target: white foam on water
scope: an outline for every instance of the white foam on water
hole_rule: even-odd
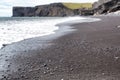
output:
[[[54,31],[59,29],[59,27],[55,25],[57,25],[57,24],[66,22],[70,23],[85,22],[89,22],[90,20],[86,20],[87,18],[80,17],[76,16],[78,17],[67,17],[61,18],[49,19],[51,18],[47,19],[33,19],[29,20],[31,19],[26,20],[28,19],[22,20],[9,20],[0,22],[0,48],[3,47],[3,44],[11,44],[11,43],[20,41],[25,39],[37,37],[42,36],[53,34],[56,32]],[[92,20],[94,19],[90,19]]]

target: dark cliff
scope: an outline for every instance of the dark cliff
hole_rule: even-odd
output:
[[[105,14],[113,12],[120,10],[120,0],[99,0],[99,1],[94,3],[93,5],[93,9],[95,14]]]
[[[41,5],[33,7],[13,7],[13,17],[32,17],[36,16],[43,17],[53,17],[57,16],[60,17],[67,16],[82,15],[86,16],[86,15],[101,14],[105,14],[113,12],[120,10],[120,0],[100,0],[97,2],[93,3],[93,7],[91,11],[91,9],[79,8],[81,9],[72,9],[68,8],[61,3],[55,3],[47,5]]]
[[[54,4],[47,5],[43,5],[32,7],[13,7],[13,17],[30,17],[35,16],[46,17],[44,16],[51,17],[57,16],[62,17],[60,16],[64,17],[62,16],[67,16],[82,15],[92,15],[93,13],[93,11],[92,10],[82,9],[77,9],[73,10],[66,7],[61,3],[52,3]]]

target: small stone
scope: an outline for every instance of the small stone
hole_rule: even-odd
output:
[[[120,25],[118,25],[117,28],[120,28]]]
[[[58,69],[57,65],[55,68],[56,69]]]
[[[63,80],[65,79],[60,79]]]
[[[44,74],[48,73],[44,71]]]
[[[22,75],[21,74],[21,78],[24,78],[26,76]]]
[[[8,78],[4,75],[2,75],[3,79],[4,79]]]
[[[30,79],[27,77],[25,77],[25,79]]]
[[[11,66],[9,63],[8,68]]]
[[[64,61],[61,59],[60,62],[61,63]]]
[[[54,73],[50,72],[50,75],[54,75]]]
[[[7,61],[8,61],[8,59],[4,60]]]
[[[34,69],[30,69],[29,72],[32,72],[33,70]]]
[[[0,54],[0,57],[4,55],[2,54]]]
[[[116,60],[120,58],[118,57],[114,57]]]
[[[5,70],[8,72],[10,72],[10,70]]]
[[[3,47],[7,46],[9,44],[2,44]]]
[[[23,52],[28,52],[26,50]]]
[[[20,69],[22,68],[18,68],[18,71],[22,70]]]
[[[102,75],[105,75],[105,73],[102,73]]]
[[[7,57],[9,56],[4,56]]]
[[[30,64],[30,62],[25,63],[28,64]]]
[[[70,71],[73,71],[73,68],[71,68]]]
[[[48,66],[46,69],[49,70]]]
[[[47,64],[42,65],[45,67],[47,67]]]
[[[1,76],[4,77],[4,75]]]
[[[53,62],[50,60],[48,60],[48,62]]]

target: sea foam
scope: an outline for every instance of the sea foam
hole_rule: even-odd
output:
[[[17,42],[25,39],[37,37],[43,36],[47,35],[54,34],[57,29],[58,31],[59,27],[56,25],[58,24],[66,22],[70,23],[85,22],[90,22],[90,20],[82,17],[66,17],[62,18],[37,18],[38,19],[34,18],[24,18],[22,19],[21,17],[20,21],[17,17],[17,19],[13,19],[3,20],[0,22],[0,48],[4,47],[3,46],[3,45],[10,44],[14,42]],[[91,19],[91,20],[95,21],[92,19]]]

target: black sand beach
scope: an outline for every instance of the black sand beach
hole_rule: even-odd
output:
[[[95,22],[81,23],[72,25],[73,29],[77,29],[77,30],[53,40],[45,43],[43,44],[49,44],[51,45],[47,47],[42,49],[38,47],[36,50],[29,50],[25,51],[13,52],[15,54],[9,59],[7,59],[7,55],[5,61],[9,63],[5,65],[9,66],[8,67],[6,71],[3,71],[2,77],[0,80],[120,80],[120,28],[116,27],[120,25],[120,16],[99,16],[97,17],[103,20]],[[12,52],[13,51],[9,52],[12,53]],[[0,57],[1,58],[2,54]]]

